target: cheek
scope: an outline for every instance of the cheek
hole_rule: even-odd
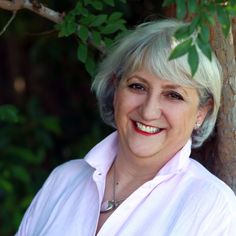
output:
[[[164,114],[169,123],[173,126],[178,126],[181,128],[185,127],[194,126],[197,115],[197,111],[193,109],[190,109],[186,107],[179,106],[175,105],[177,106],[167,106],[167,109],[165,109]]]
[[[128,92],[123,90],[119,90],[115,93],[113,102],[113,106],[115,110],[116,111],[120,111],[118,112],[126,113],[130,111],[137,106],[138,98],[132,95]]]
[[[113,105],[114,111],[114,115],[116,123],[119,122],[119,121],[122,117],[123,116],[126,114],[128,109],[127,108],[127,103],[125,102],[126,100],[124,97],[123,93],[121,91],[117,91],[114,95]]]

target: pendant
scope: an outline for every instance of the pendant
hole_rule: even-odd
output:
[[[102,203],[100,212],[102,213],[106,213],[111,211],[116,208],[116,204],[115,204],[114,200],[110,200],[112,201],[105,201]]]

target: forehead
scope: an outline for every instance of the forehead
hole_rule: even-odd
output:
[[[148,71],[152,74],[158,76],[161,80],[165,80],[182,86],[198,88],[198,81],[194,78],[191,75],[190,67],[189,66],[187,56],[183,56],[179,58],[173,60],[169,60],[169,56],[171,51],[171,44],[164,41],[155,40],[157,41],[151,41],[146,45],[142,47],[141,46],[136,48],[126,55],[122,63],[121,67],[121,75],[126,76],[142,70]]]

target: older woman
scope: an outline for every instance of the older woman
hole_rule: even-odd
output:
[[[193,78],[185,56],[169,62],[168,57],[172,49],[178,42],[174,39],[173,34],[183,23],[170,20],[164,21],[147,23],[138,27],[118,43],[102,64],[93,85],[97,95],[103,121],[118,129],[93,148],[87,155],[84,160],[73,160],[58,167],[54,170],[33,201],[26,213],[17,234],[19,236],[91,236],[96,234],[102,236],[118,235],[123,236],[155,235],[162,236],[231,236],[236,235],[236,198],[231,189],[205,169],[202,165],[190,158],[191,147],[199,147],[209,135],[214,127],[219,107],[222,82],[220,66],[215,57],[210,62],[199,50],[200,62],[197,72]]]

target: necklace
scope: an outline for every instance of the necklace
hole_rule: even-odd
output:
[[[113,170],[113,198],[112,200],[108,200],[104,201],[101,205],[101,208],[100,213],[107,213],[111,211],[116,209],[125,199],[124,199],[117,201],[116,198],[116,173],[115,160],[113,166],[114,167]]]

